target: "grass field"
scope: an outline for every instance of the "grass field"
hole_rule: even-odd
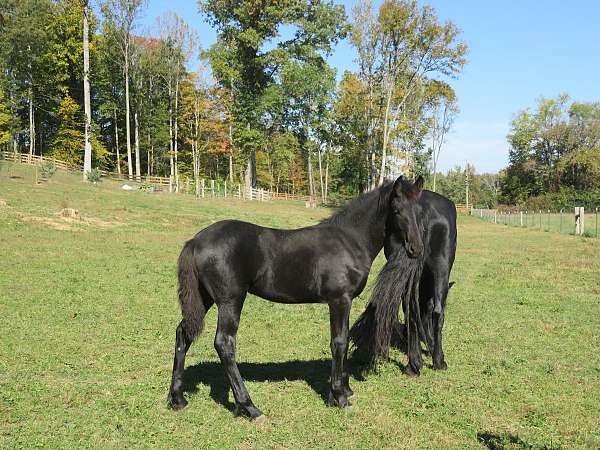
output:
[[[330,353],[327,306],[320,305],[278,305],[252,297],[247,300],[238,337],[238,362],[254,401],[269,419],[259,426],[231,414],[232,403],[213,346],[216,310],[208,312],[206,331],[190,350],[186,375],[188,408],[175,414],[166,407],[175,329],[180,317],[176,297],[176,260],[183,242],[212,221],[232,217],[283,228],[309,225],[330,213],[325,210],[307,210],[303,205],[283,202],[197,201],[190,197],[122,191],[108,180],[96,186],[80,184],[78,176],[58,172],[49,183],[35,186],[31,168],[2,165],[0,181],[0,446],[10,448],[120,448],[143,447],[168,448],[466,448],[600,448],[600,240],[494,225],[475,218],[460,217],[459,244],[445,326],[445,345],[449,371],[437,373],[425,367],[419,379],[408,379],[400,370],[407,357],[394,349],[390,361],[364,380],[350,379],[357,396],[351,409],[343,411],[325,406]],[[81,220],[63,219],[55,214],[66,206],[79,209]],[[369,286],[352,308],[352,321],[358,316],[368,300]],[[382,267],[379,257],[372,274]]]

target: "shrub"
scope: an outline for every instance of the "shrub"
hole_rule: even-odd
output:
[[[49,161],[44,161],[41,165],[39,169],[41,178],[47,180],[51,178],[55,173],[57,169],[53,163]]]
[[[92,183],[96,183],[101,181],[101,173],[99,169],[97,168],[92,168],[88,174],[87,176],[87,180]]]

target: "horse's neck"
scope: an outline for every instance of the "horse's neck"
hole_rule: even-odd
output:
[[[352,220],[352,231],[353,233],[370,255],[371,260],[374,260],[384,246],[385,232],[389,205],[384,192],[378,200],[379,203],[368,209]]]

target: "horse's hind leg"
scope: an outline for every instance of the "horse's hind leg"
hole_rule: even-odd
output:
[[[185,364],[185,357],[193,341],[186,335],[184,319],[182,320],[176,330],[176,338],[174,356],[172,378],[168,396],[168,402],[171,408],[175,410],[183,409],[188,404],[183,395],[183,376]],[[202,298],[205,313],[211,308],[214,302],[206,293]]]
[[[174,357],[172,379],[171,386],[169,392],[168,401],[171,407],[175,410],[183,409],[187,404],[182,392],[183,381],[182,380],[184,370],[185,358],[187,352],[192,342],[187,337],[183,327],[184,323],[182,319],[176,330],[176,337]]]
[[[245,386],[237,365],[235,360],[236,344],[236,336],[239,324],[240,317],[245,295],[240,298],[218,304],[218,322],[214,345],[224,368],[235,399],[236,406],[235,415],[243,415],[255,420],[261,421],[264,417],[262,413],[253,403]]]
[[[446,363],[442,346],[442,332],[444,321],[446,302],[449,286],[448,282],[449,276],[449,270],[444,262],[440,262],[434,270],[434,305],[432,319],[434,343],[433,350],[433,368],[437,370],[444,370],[448,367]]]

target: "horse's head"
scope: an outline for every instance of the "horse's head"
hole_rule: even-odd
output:
[[[395,182],[391,194],[390,202],[389,219],[390,232],[396,235],[403,244],[409,257],[414,258],[420,257],[423,254],[424,248],[420,219],[421,208],[419,201],[421,195],[424,181],[420,175],[414,183],[406,180],[401,176]]]

